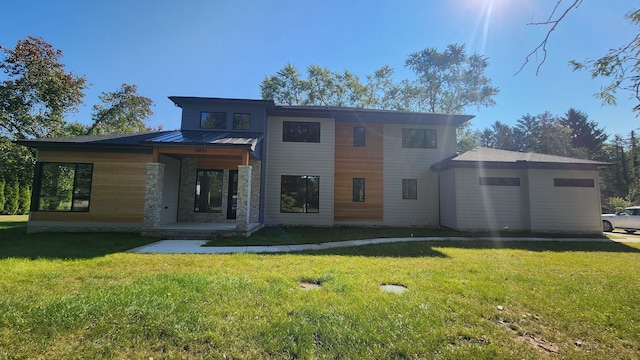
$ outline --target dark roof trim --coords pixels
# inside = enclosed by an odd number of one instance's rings
[[[490,169],[514,169],[518,170],[523,169],[552,169],[575,170],[596,170],[602,167],[609,166],[612,164],[600,163],[594,163],[590,164],[586,163],[574,163],[540,162],[519,161],[515,162],[498,162],[476,161],[457,161],[445,160],[432,165],[431,169],[436,172],[456,168],[467,168]]]
[[[222,103],[233,103],[241,105],[263,105],[268,115],[273,116],[301,117],[322,118],[333,118],[339,122],[351,122],[355,121],[379,123],[419,124],[442,125],[460,125],[468,121],[474,117],[473,115],[458,115],[390,110],[371,109],[347,107],[325,106],[276,106],[273,100],[237,99],[209,97],[195,97],[171,96],[168,98],[181,108],[188,103],[209,103],[213,102]]]

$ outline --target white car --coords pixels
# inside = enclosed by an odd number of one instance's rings
[[[602,214],[602,218],[603,230],[606,232],[610,232],[617,228],[623,229],[629,233],[633,233],[640,229],[640,206],[633,206],[624,209],[613,214]]]

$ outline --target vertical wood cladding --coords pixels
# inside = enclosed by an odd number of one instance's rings
[[[93,172],[90,208],[89,212],[76,213],[72,212],[31,212],[31,221],[64,221],[87,222],[95,221],[108,222],[139,223],[143,221],[143,217],[146,183],[146,164],[151,161],[151,154],[83,152],[58,152],[40,151],[38,155],[38,161],[47,162],[93,163]]]
[[[334,206],[334,221],[372,221],[379,222],[383,221],[383,126],[379,124],[345,123],[335,123],[335,173]],[[365,202],[353,202],[353,178],[365,178]],[[366,146],[353,146],[355,127],[366,127]]]

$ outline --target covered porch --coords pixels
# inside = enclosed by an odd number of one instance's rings
[[[247,236],[261,227],[261,162],[254,151],[258,137],[240,138],[232,138],[219,134],[214,140],[182,142],[163,139],[154,139],[152,162],[147,164],[145,201],[143,234],[162,237],[187,238],[212,238],[224,236]]]

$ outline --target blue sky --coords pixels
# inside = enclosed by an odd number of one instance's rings
[[[513,126],[525,113],[535,115],[547,111],[560,116],[572,107],[584,112],[610,134],[626,135],[632,130],[640,128],[640,121],[630,109],[636,104],[620,92],[618,107],[603,106],[593,96],[605,82],[593,80],[587,72],[572,72],[567,63],[572,59],[598,58],[608,50],[631,40],[637,31],[623,16],[640,5],[638,0],[586,0],[561,23],[549,41],[547,61],[536,76],[536,59],[516,75],[526,56],[544,37],[546,28],[526,24],[546,19],[557,0],[477,0],[367,1],[327,0],[322,1],[162,0],[56,1],[8,0],[1,5],[0,44],[9,48],[28,35],[40,36],[63,52],[67,71],[86,76],[90,85],[84,104],[70,120],[89,123],[92,108],[101,92],[117,90],[123,82],[138,85],[138,91],[155,102],[152,125],[162,125],[166,130],[179,128],[180,112],[167,97],[172,95],[260,99],[259,83],[291,61],[302,71],[310,64],[325,66],[335,71],[350,70],[363,78],[385,64],[394,67],[398,80],[412,76],[403,66],[406,55],[422,49],[435,47],[441,50],[451,43],[465,43],[469,52],[487,56],[490,64],[486,74],[500,90],[494,108],[469,108],[466,112],[477,116],[471,122],[474,128],[483,129],[498,120]]]

